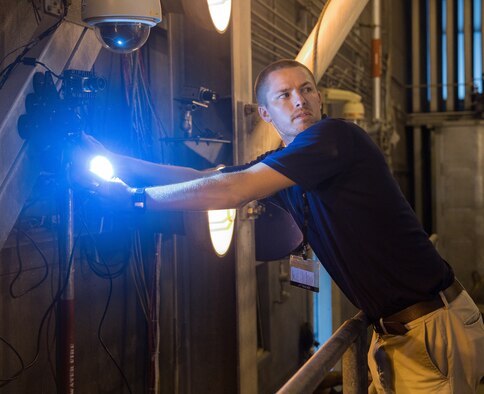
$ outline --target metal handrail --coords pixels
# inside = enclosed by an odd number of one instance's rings
[[[363,312],[359,312],[356,316],[344,322],[325,344],[295,373],[276,394],[291,394],[312,393],[324,379],[340,358],[343,358],[343,385],[345,394],[360,394],[368,392],[367,351],[367,328],[369,324],[368,320]]]

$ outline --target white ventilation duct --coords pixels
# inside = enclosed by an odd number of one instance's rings
[[[320,80],[338,51],[368,2],[368,0],[329,0],[321,12],[324,12],[321,22],[316,25],[297,56],[296,60],[307,66],[314,74],[316,81]],[[313,57],[316,49],[316,70],[313,69],[314,60]]]

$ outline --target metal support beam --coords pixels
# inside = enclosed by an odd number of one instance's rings
[[[420,19],[421,15],[420,10],[420,0],[412,0],[412,16],[411,20],[412,26],[412,113],[417,113],[422,111],[422,104],[421,99],[422,95],[421,88],[421,82],[422,78],[421,73],[421,40],[420,27],[421,29]],[[414,127],[413,134],[414,140],[413,145],[414,179],[414,195],[415,203],[414,210],[421,221],[423,217],[422,180],[421,131],[421,127]]]
[[[257,364],[257,337],[256,292],[255,240],[253,220],[244,219],[243,208],[238,210],[235,235],[236,287],[237,322],[238,387],[238,392],[242,394],[254,394],[258,393]],[[234,162],[238,164],[250,161],[254,146],[247,125],[243,103],[252,104],[252,62],[251,39],[251,2],[244,0],[234,0],[232,7],[232,91],[234,122]]]

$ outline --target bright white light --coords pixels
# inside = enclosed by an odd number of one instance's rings
[[[227,29],[230,19],[231,12],[231,8],[232,0],[207,0],[208,5],[213,24],[219,33],[223,33]]]
[[[208,211],[209,228],[212,244],[218,256],[223,257],[230,247],[234,229],[234,224],[236,213],[236,209],[227,209],[223,210],[216,210]]]
[[[106,157],[102,156],[96,156],[91,160],[89,170],[103,179],[108,180],[112,179],[114,175],[114,171],[111,163]]]

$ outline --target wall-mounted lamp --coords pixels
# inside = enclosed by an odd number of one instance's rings
[[[182,4],[184,12],[188,16],[201,27],[210,30],[214,28],[220,33],[224,33],[227,29],[230,21],[232,4],[232,0],[182,0]]]
[[[230,20],[231,12],[231,8],[232,0],[207,0],[208,5],[211,19],[216,29],[219,33],[223,33],[227,28]]]
[[[210,236],[215,252],[219,257],[223,257],[227,252],[230,246],[233,237],[234,225],[236,214],[236,209],[225,209],[221,210],[214,210],[208,211],[208,216]]]

